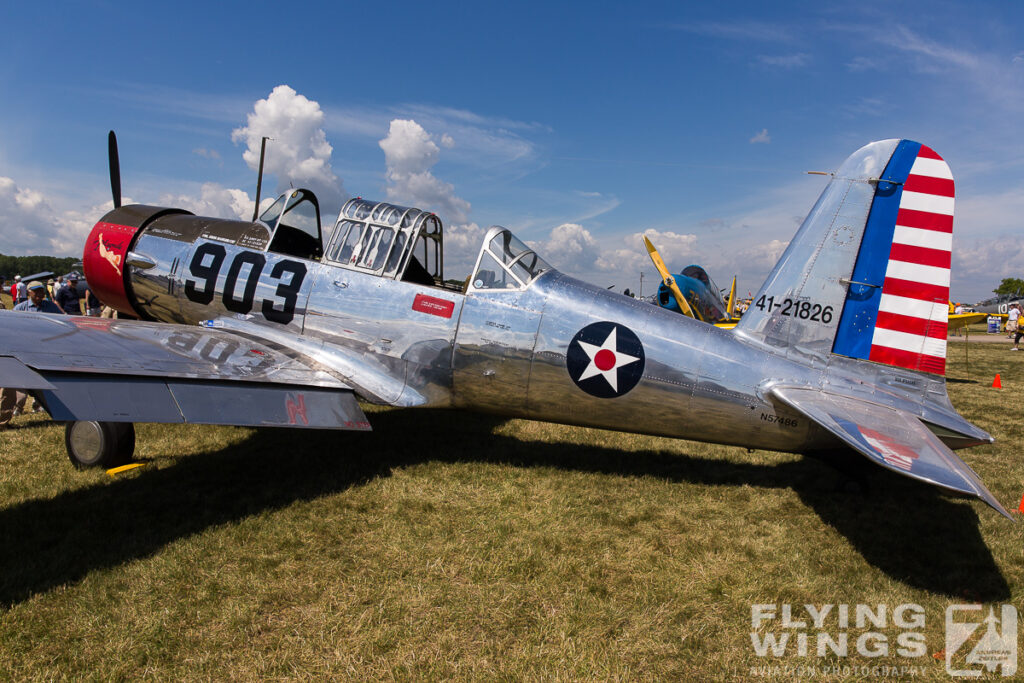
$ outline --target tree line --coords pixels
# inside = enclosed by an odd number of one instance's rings
[[[7,281],[13,280],[16,275],[26,276],[45,271],[50,271],[58,275],[63,275],[73,270],[74,266],[80,259],[73,257],[58,257],[38,255],[32,256],[13,256],[0,254],[0,278]]]
[[[1024,298],[1024,280],[1017,278],[1004,278],[999,285],[993,292],[998,295],[1007,295],[1012,298]]]

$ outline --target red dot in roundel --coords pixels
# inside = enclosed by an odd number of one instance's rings
[[[615,367],[616,359],[615,355],[611,350],[603,349],[598,351],[594,358],[594,362],[598,370],[603,371],[607,371]]]

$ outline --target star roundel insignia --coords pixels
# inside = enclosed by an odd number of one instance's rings
[[[643,374],[645,357],[642,343],[635,333],[624,325],[603,321],[590,324],[579,331],[570,342],[566,356],[566,364],[570,377],[577,386],[587,393],[600,398],[616,398],[629,392],[638,384]]]

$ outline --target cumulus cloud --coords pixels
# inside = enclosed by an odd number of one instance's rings
[[[387,136],[377,142],[385,155],[387,185],[386,194],[389,201],[437,212],[445,224],[444,244],[445,250],[445,277],[463,278],[472,269],[486,230],[468,219],[472,204],[456,195],[454,186],[436,177],[432,170],[439,160],[441,147],[452,150],[456,144],[454,138],[445,132],[437,141],[416,121],[408,119],[392,119]]]
[[[184,209],[201,216],[205,216],[251,220],[253,211],[253,199],[243,190],[225,188],[215,183],[204,183],[201,187],[200,196],[164,194],[160,198],[160,204]],[[272,197],[263,199],[261,204],[265,205],[273,201]]]
[[[332,135],[351,138],[372,138],[379,141],[387,133],[390,122],[395,119],[414,120],[425,129],[440,135],[434,139],[441,148],[451,152],[445,156],[446,162],[472,167],[483,173],[499,173],[506,177],[508,173],[522,173],[536,161],[538,150],[536,143],[522,133],[550,133],[551,129],[543,124],[480,115],[470,111],[447,107],[405,103],[400,105],[376,107],[360,106],[332,106],[325,114],[325,128]]]
[[[469,274],[475,264],[476,258],[480,250],[486,230],[475,223],[471,222],[466,224],[444,225],[444,258],[445,278],[452,278],[461,279]]]
[[[347,196],[339,178],[333,173],[330,162],[332,147],[327,141],[323,127],[324,115],[319,104],[306,98],[287,85],[278,85],[267,98],[256,102],[252,113],[248,114],[246,126],[235,129],[232,133],[234,143],[243,142],[247,145],[242,157],[253,171],[258,168],[262,136],[269,137],[265,162],[265,173],[277,176],[277,192],[284,192],[290,184],[307,187],[315,192],[321,203],[322,214],[327,215],[339,208]]]
[[[670,269],[680,270],[694,261],[697,239],[696,235],[650,229],[608,239],[598,239],[584,226],[574,223],[566,223],[553,228],[547,238],[529,243],[540,255],[561,271],[582,279],[594,281],[612,279],[623,282],[631,281],[642,270],[654,270],[642,240],[643,235],[649,238],[656,247]]]
[[[1020,216],[1024,214],[1024,187],[1016,186],[999,192],[981,193],[975,191],[957,199],[954,225],[951,280],[951,294],[958,299],[971,302],[979,301],[992,295],[991,291],[1006,277],[1021,277],[1021,265],[1024,261],[1024,236],[1020,231]]]
[[[988,295],[987,291],[995,288],[1003,278],[1014,277],[1021,277],[1021,269],[1019,265],[1024,257],[1024,236],[1014,235],[977,239],[958,239],[954,236],[953,263],[952,268],[953,288],[957,289],[957,284],[965,285],[972,282],[979,282],[973,298],[980,298],[979,294]]]
[[[13,179],[0,176],[0,221],[4,226],[4,253],[15,255],[71,255],[80,254],[87,234],[96,220],[112,207],[112,202],[77,210],[62,210],[55,208],[53,202],[41,192],[28,187],[19,187]]]
[[[569,273],[593,269],[602,258],[600,246],[591,233],[581,225],[573,223],[565,223],[552,229],[547,239],[532,245],[545,259],[557,265],[559,269]]]
[[[632,233],[624,237],[616,245],[613,241],[597,264],[600,269],[608,273],[612,273],[618,270],[630,277],[639,270],[654,270],[653,265],[643,243],[643,237],[647,237],[656,248],[669,269],[677,272],[697,259],[697,244],[698,238],[696,234],[648,229],[644,231]]]
[[[771,142],[771,138],[766,128],[764,128],[758,133],[749,140],[750,144],[768,144]]]
[[[388,136],[378,142],[384,152],[387,169],[386,174],[388,182],[387,195],[390,200],[439,212],[444,220],[454,225],[468,224],[468,216],[471,206],[469,202],[456,196],[454,192],[454,186],[439,179],[432,174],[431,169],[438,162],[440,150],[429,134],[419,124],[412,120],[395,119],[391,121]]]
[[[725,275],[731,276],[735,274],[757,275],[758,284],[763,280],[778,261],[789,244],[788,240],[773,239],[766,242],[748,244],[727,252],[712,260],[713,264],[721,271],[720,278]]]

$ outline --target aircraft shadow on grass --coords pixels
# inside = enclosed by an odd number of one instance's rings
[[[774,465],[747,464],[657,451],[631,452],[575,444],[525,442],[492,433],[505,419],[480,415],[426,410],[374,413],[375,432],[345,434],[274,429],[261,430],[239,445],[181,460],[172,467],[142,471],[138,476],[62,494],[52,499],[27,501],[0,511],[0,609],[55,587],[82,579],[91,572],[152,555],[169,543],[218,525],[345,490],[390,474],[393,468],[424,462],[490,462],[518,467],[542,467],[634,477],[647,476],[708,486],[790,488],[828,524],[845,537],[869,564],[909,586],[970,601],[1006,601],[1011,591],[978,530],[978,518],[973,508],[947,500],[934,488],[892,475],[865,462],[855,475],[867,488],[867,493],[841,493],[847,475],[810,457]]]

